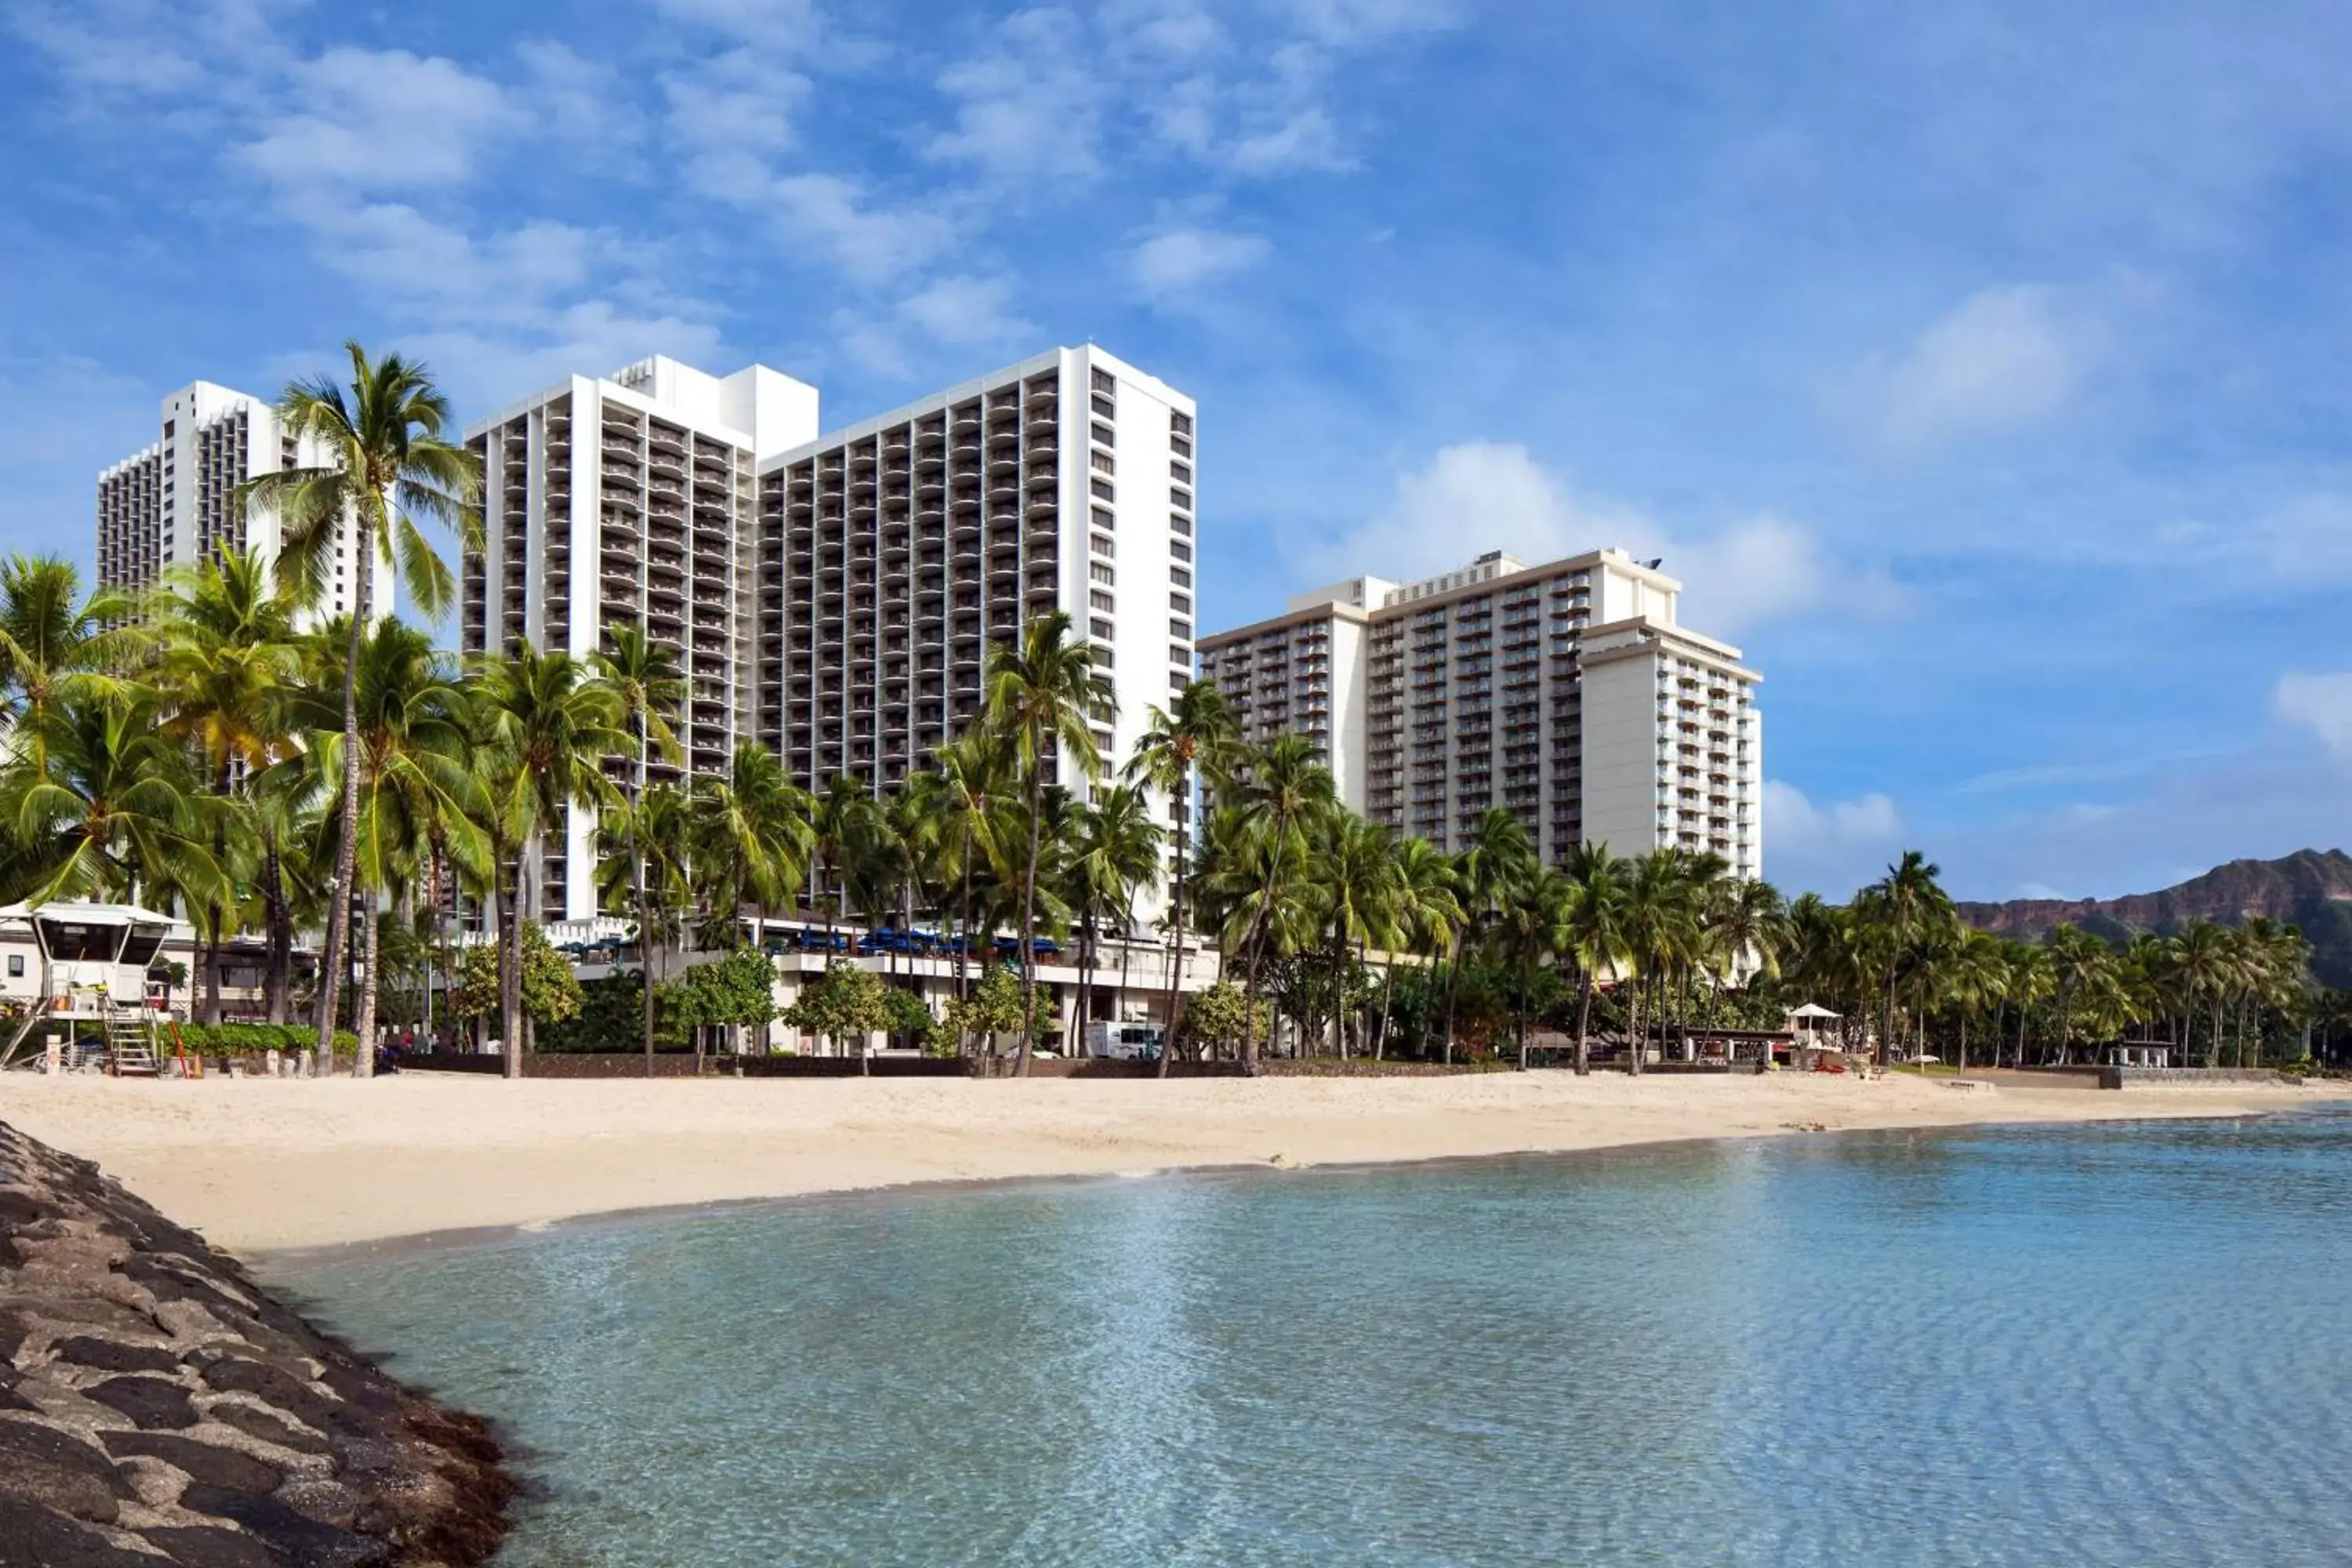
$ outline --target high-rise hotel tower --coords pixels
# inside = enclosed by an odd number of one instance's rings
[[[988,652],[1042,614],[1066,610],[1108,675],[1118,712],[1097,735],[1110,765],[1122,764],[1149,714],[1191,677],[1193,624],[1195,410],[1191,399],[1097,348],[1060,348],[822,437],[816,389],[759,365],[719,378],[658,358],[598,381],[576,376],[467,430],[485,466],[485,551],[465,562],[461,639],[467,651],[510,648],[522,639],[585,656],[614,624],[637,624],[678,663],[688,690],[677,724],[688,773],[723,773],[737,743],[753,739],[776,752],[797,781],[814,791],[843,773],[881,796],[978,713]],[[592,819],[576,812],[535,880],[545,916],[580,920],[595,912]],[[615,779],[634,779],[634,760],[614,759]]]
[[[1740,650],[1677,625],[1678,581],[1613,549],[1537,566],[1496,552],[1440,576],[1405,584],[1362,577],[1293,598],[1285,615],[1202,638],[1202,672],[1227,693],[1252,741],[1287,731],[1307,735],[1333,772],[1343,801],[1391,830],[1459,851],[1492,807],[1517,814],[1549,864],[1588,841],[1629,855],[1668,845],[1720,854],[1742,878],[1762,874],[1760,676],[1740,663]]]
[[[268,508],[247,507],[238,489],[255,476],[325,461],[313,442],[283,432],[272,404],[225,386],[198,380],[162,400],[160,440],[102,471],[97,484],[97,578],[103,586],[139,590],[152,585],[166,566],[253,551],[274,562],[281,538],[279,521]],[[299,618],[310,625],[355,606],[358,578],[352,540],[347,531],[328,566],[321,600]],[[393,574],[380,558],[368,563],[373,606],[379,616],[392,613]]]

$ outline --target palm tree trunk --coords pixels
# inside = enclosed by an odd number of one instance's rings
[[[1029,810],[1029,838],[1025,880],[1022,946],[1024,999],[1022,1041],[1016,1066],[1016,1077],[1027,1078],[1035,1045],[1036,1023],[1036,991],[1034,942],[1036,878],[1042,826],[1040,816],[1040,788],[1042,778],[1042,758],[1033,763],[1027,792]]]
[[[1178,845],[1173,899],[1171,914],[1171,956],[1167,1002],[1163,1020],[1163,1034],[1155,1077],[1167,1078],[1170,1061],[1174,1050],[1178,1005],[1184,953],[1184,898],[1188,861],[1187,846],[1181,838]]]
[[[500,952],[499,978],[501,1025],[505,1052],[505,1076],[510,1079],[522,1077],[522,922],[525,916],[524,883],[531,877],[539,836],[536,827],[523,839],[508,900],[509,914],[499,933]]]
[[[1446,1005],[1442,1059],[1444,1064],[1450,1067],[1454,1057],[1454,1042],[1455,1001],[1462,949],[1462,933],[1457,931],[1451,939],[1451,951],[1447,969]]]
[[[1580,993],[1578,1034],[1574,1070],[1577,1076],[1590,1076],[1589,1041],[1591,1007],[1594,978],[1589,969],[1581,972],[1580,986]]]
[[[375,1028],[378,1010],[376,979],[379,952],[380,900],[372,889],[366,900],[363,914],[361,955],[362,988],[356,999],[354,1078],[368,1079],[373,1077]]]
[[[652,921],[647,903],[646,868],[642,838],[642,816],[648,781],[649,717],[641,711],[638,720],[640,747],[637,770],[637,796],[632,805],[630,845],[632,858],[633,892],[639,922],[642,1004],[642,1040],[647,1078],[655,1074],[655,998],[651,963]]]
[[[354,568],[357,577],[355,608],[348,632],[342,696],[343,758],[341,794],[341,826],[337,853],[337,869],[331,884],[322,974],[315,1018],[319,1059],[331,1069],[333,1058],[333,1030],[338,1009],[342,955],[349,940],[350,891],[355,875],[361,763],[355,679],[370,605],[370,565],[373,558],[373,521],[365,506],[354,514]]]
[[[274,831],[266,836],[262,883],[268,950],[265,982],[266,1016],[270,1025],[285,1025],[289,1008],[292,954],[292,919],[284,887],[283,868]]]

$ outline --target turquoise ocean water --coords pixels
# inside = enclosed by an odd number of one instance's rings
[[[1440,1165],[1045,1184],[734,1209],[572,1226],[486,1245],[287,1261],[273,1270],[312,1310],[409,1378],[504,1422],[542,1489],[501,1564],[1411,1564],[1565,1563],[2307,1564],[2352,1563],[2352,1115],[2310,1114],[2243,1121],[1855,1135]]]

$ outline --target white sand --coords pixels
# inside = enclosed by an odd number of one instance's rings
[[[1543,1072],[1416,1079],[1130,1081],[803,1080],[508,1081],[470,1076],[414,1074],[373,1081],[121,1081],[11,1075],[0,1085],[0,1118],[58,1148],[93,1159],[164,1212],[242,1252],[345,1243],[467,1227],[530,1224],[612,1211],[937,1181],[1145,1172],[1182,1166],[1381,1162],[1594,1148],[1657,1141],[1843,1129],[2228,1114],[2315,1103],[2320,1091],[2282,1087],[2106,1091],[2037,1086],[1968,1091],[1903,1077],[1870,1083],[1813,1076],[1648,1078]]]

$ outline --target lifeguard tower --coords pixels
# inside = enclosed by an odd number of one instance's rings
[[[11,1066],[27,1043],[56,1028],[65,1032],[70,1066],[97,1066],[118,1076],[156,1076],[158,1029],[167,1015],[150,997],[146,974],[174,925],[170,916],[132,905],[58,900],[35,906],[20,903],[0,909],[0,931],[22,932],[28,926],[39,955],[40,975],[26,1015],[0,1053],[0,1070]],[[86,1052],[81,1042],[93,1035],[101,1044]]]

